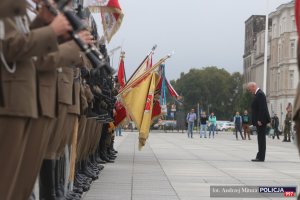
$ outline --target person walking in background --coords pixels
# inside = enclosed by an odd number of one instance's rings
[[[240,112],[236,112],[236,115],[234,117],[235,130],[236,136],[236,140],[238,140],[238,136],[237,132],[241,132],[240,133],[242,140],[246,139],[243,137],[241,128],[242,126],[242,118],[239,113]]]
[[[212,112],[208,119],[210,125],[209,126],[209,139],[211,135],[211,132],[214,134],[212,135],[214,139],[215,127],[216,129],[216,123],[217,119],[215,115],[214,117],[214,113]]]
[[[287,112],[286,117],[284,121],[284,137],[283,142],[291,142],[290,137],[291,139],[291,134],[292,118],[292,105],[293,104],[289,103],[286,109]]]
[[[270,124],[270,117],[267,105],[266,97],[263,91],[258,88],[256,83],[254,82],[249,82],[247,85],[247,90],[255,96],[252,103],[251,107],[252,111],[252,124],[257,127],[258,148],[258,152],[255,159],[250,160],[256,162],[264,162],[265,158],[266,148],[266,127],[269,122]]]
[[[116,130],[115,128],[116,136],[122,136],[122,126],[120,125],[118,126],[117,126]]]
[[[202,135],[204,131],[204,138],[207,138],[206,135],[207,122],[208,118],[205,112],[202,112],[200,119],[200,138],[202,138]]]
[[[189,137],[193,138],[193,133],[194,123],[197,118],[196,113],[195,114],[194,109],[191,109],[191,112],[189,112],[186,119],[188,124],[188,139]]]
[[[243,115],[242,118],[242,127],[244,131],[244,139],[246,139],[247,138],[246,134],[247,136],[248,134],[248,139],[251,140],[250,135],[250,131],[249,127],[250,119],[248,113],[248,112],[249,111],[245,110]]]
[[[275,112],[274,116],[271,121],[272,129],[273,127],[274,131],[273,139],[275,138],[275,134],[279,140],[280,139],[279,134],[279,128],[278,130],[279,124],[279,119],[276,113]]]

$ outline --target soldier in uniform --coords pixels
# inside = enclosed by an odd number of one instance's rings
[[[280,140],[279,133],[279,129],[278,131],[279,123],[279,119],[276,113],[275,112],[274,116],[271,121],[272,128],[274,129],[274,134],[272,138],[274,139],[276,134],[278,140],[279,138]]]
[[[291,103],[289,103],[286,109],[287,111],[286,117],[284,121],[284,137],[283,142],[291,142],[290,137],[291,137],[291,133],[292,117],[292,107]]]
[[[22,16],[26,14],[26,0],[13,0],[15,1],[7,0],[1,0],[0,7],[0,18],[10,17],[17,16]]]
[[[29,143],[25,149],[23,161],[21,168],[22,170],[18,176],[17,184],[15,187],[15,192],[13,195],[13,199],[28,199],[28,196],[31,192],[45,154],[51,133],[55,120],[54,120],[56,113],[56,89],[57,67],[62,66],[74,65],[81,62],[79,54],[79,47],[72,41],[60,45],[58,51],[38,58],[35,63],[38,74],[38,99],[39,101],[40,115],[38,119],[34,121],[34,125],[32,127],[30,136],[28,139]],[[44,19],[38,18],[32,23],[32,27],[43,27],[45,22],[49,21],[53,17],[49,16]],[[40,12],[49,12],[42,8]],[[84,40],[84,36],[80,37],[86,42],[89,40]],[[40,14],[42,15],[47,16],[47,14]]]
[[[0,107],[0,136],[1,140],[0,151],[0,178],[0,199],[10,199],[9,194],[14,193],[13,189],[18,173],[21,169],[25,147],[31,134],[31,129],[35,120],[38,116],[38,108],[36,86],[36,71],[32,57],[35,56],[42,56],[57,50],[57,37],[72,29],[63,15],[58,15],[50,25],[42,28],[34,29],[30,31],[28,26],[29,22],[27,18],[22,16],[20,21],[15,22],[16,18],[7,18],[3,20],[5,25],[5,37],[2,43],[4,57],[1,61],[1,83],[3,91],[3,106]]]

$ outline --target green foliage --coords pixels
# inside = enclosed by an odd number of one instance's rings
[[[175,81],[170,81],[176,90],[184,99],[184,106],[186,113],[192,108],[197,108],[197,104],[199,103],[202,109],[207,112],[214,112],[218,120],[231,120],[236,111],[240,111],[241,112],[249,107],[251,100],[251,95],[246,92],[243,92],[243,76],[238,72],[231,74],[224,69],[219,69],[214,66],[210,67],[206,67],[201,69],[192,69],[186,74],[182,73],[179,79]]]

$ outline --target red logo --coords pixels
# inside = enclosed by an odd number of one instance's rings
[[[295,194],[292,190],[291,192],[287,191],[285,192],[284,193],[284,197],[294,197],[295,195]]]
[[[150,111],[151,107],[151,105],[153,98],[153,94],[148,94],[148,96],[146,101],[145,110],[144,108],[145,112]]]

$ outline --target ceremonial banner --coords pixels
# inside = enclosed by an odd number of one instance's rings
[[[161,115],[161,110],[162,112],[159,100],[154,100],[152,114],[152,121],[157,118]]]
[[[91,12],[101,13],[102,23],[103,27],[104,35],[108,43],[109,43],[114,34],[117,32],[121,25],[124,15],[120,6],[118,0],[85,0],[83,5],[85,6],[83,7],[88,7]]]
[[[137,85],[129,90],[129,91],[122,94],[122,98],[123,104],[131,117],[135,123],[139,131],[139,148],[143,147],[149,135],[149,131],[152,120],[152,115],[154,96],[156,87],[159,82],[160,76],[156,72],[152,72]]]
[[[154,100],[152,112],[152,120],[156,119],[157,118],[161,115],[161,112],[160,97],[162,85],[162,82],[161,69],[159,69],[159,73],[158,71],[160,78],[159,76],[159,80],[155,90]]]
[[[116,115],[114,117],[114,124],[116,127],[126,118],[127,114],[127,113],[125,108],[118,100],[115,105]]]
[[[122,55],[121,57],[118,71],[118,81],[120,85],[120,89],[122,89],[125,85],[126,84],[125,77],[125,73],[124,62],[124,58]]]
[[[181,98],[180,97],[178,94],[167,79],[165,79],[167,83],[167,89],[168,87],[169,94],[177,99]]]

